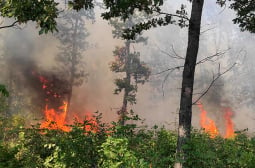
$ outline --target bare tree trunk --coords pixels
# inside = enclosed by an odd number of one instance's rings
[[[9,92],[8,103],[8,107],[5,114],[5,117],[10,117],[12,115],[13,111],[13,107],[12,106],[13,102],[13,98],[14,82],[14,76],[12,68],[9,68],[9,77],[8,88]]]
[[[125,125],[125,117],[127,114],[127,108],[128,98],[130,91],[129,85],[130,87],[131,83],[131,69],[130,64],[131,66],[130,51],[130,43],[128,40],[126,43],[126,58],[127,56],[126,61],[126,77],[125,82],[126,80],[126,86],[129,86],[127,87],[125,87],[124,91],[123,102],[122,107],[120,113],[120,123],[121,125]]]
[[[195,69],[199,45],[200,30],[202,13],[203,8],[204,0],[193,0],[192,2],[192,6],[191,17],[189,22],[188,39],[188,43],[185,61],[183,73],[180,105],[179,118],[178,138],[177,147],[177,159],[185,159],[185,153],[186,153],[182,148],[185,143],[186,143],[190,136],[191,127],[192,111],[192,99],[194,79]],[[175,166],[176,167],[180,168],[184,166],[180,163],[176,163]]]
[[[71,66],[70,71],[71,75],[70,76],[69,87],[69,91],[67,97],[67,113],[68,113],[70,109],[70,105],[72,96],[74,81],[75,77],[77,57],[77,47],[76,40],[78,25],[78,18],[76,18],[75,21],[73,37],[72,47],[71,60]]]

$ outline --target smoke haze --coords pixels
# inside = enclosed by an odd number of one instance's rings
[[[201,100],[210,117],[214,119],[220,128],[224,126],[222,108],[227,107],[234,109],[234,120],[236,130],[248,128],[250,132],[255,132],[255,125],[253,124],[255,116],[253,112],[254,107],[255,95],[254,77],[255,73],[253,56],[254,50],[254,35],[246,32],[240,32],[238,27],[231,22],[235,14],[229,9],[224,10],[216,5],[215,2],[206,1],[203,15],[201,41],[198,60],[213,55],[218,52],[227,51],[224,55],[213,59],[197,66],[194,93],[198,93],[194,98],[195,101],[199,96],[209,85],[214,75],[218,74],[220,65],[220,71],[223,72],[234,63],[238,64],[218,80]],[[170,68],[183,65],[184,60],[180,59],[173,59],[169,55],[177,54],[182,57],[185,57],[187,38],[187,28],[182,29],[173,25],[156,28],[144,33],[144,36],[149,36],[147,45],[132,45],[133,48],[141,53],[141,60],[146,62],[150,68],[152,72],[149,82],[138,86],[137,103],[131,107],[149,126],[158,125],[164,125],[169,128],[176,129],[180,96],[182,68],[158,74],[160,72]],[[110,71],[109,67],[109,63],[114,60],[112,52],[116,46],[122,46],[124,41],[112,38],[112,28],[108,23],[100,18],[100,14],[101,10],[96,9],[96,15],[95,24],[90,21],[85,21],[85,25],[88,30],[90,35],[86,39],[90,45],[87,50],[82,53],[85,64],[85,70],[89,75],[86,81],[80,86],[75,87],[71,104],[72,110],[82,114],[88,112],[93,112],[98,111],[102,113],[104,120],[108,122],[117,119],[117,112],[122,104],[122,94],[114,96],[113,91],[115,87],[114,79],[119,76]],[[33,87],[38,84],[31,82],[35,80],[31,75],[31,71],[36,69],[37,72],[43,74],[50,73],[54,74],[54,68],[57,64],[55,58],[59,51],[59,41],[51,34],[39,36],[34,24],[29,24],[21,30],[13,29],[1,30],[1,53],[2,57],[1,76],[1,82],[10,87],[8,83],[10,71],[19,76],[19,84],[22,90],[23,96],[30,97],[37,97],[32,99],[42,100],[38,95],[34,93],[40,89]],[[199,128],[199,110],[195,105],[193,108],[193,125]],[[38,117],[43,114],[35,111],[40,109],[26,107],[25,114],[29,113],[32,119]],[[174,11],[178,8],[182,1],[171,6],[174,2],[170,1],[163,7],[168,11]],[[33,105],[31,98],[28,102]],[[186,9],[190,9],[189,5]],[[64,85],[63,81],[60,85]]]

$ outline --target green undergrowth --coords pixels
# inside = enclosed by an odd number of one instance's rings
[[[58,130],[39,129],[39,125],[35,125],[29,128],[25,128],[23,120],[16,118],[0,118],[0,168],[73,168],[169,168],[173,167],[175,160],[175,152],[177,137],[175,132],[162,128],[155,127],[151,129],[139,127],[135,124],[128,124],[122,127],[119,123],[114,122],[109,125],[101,122],[101,116],[97,114],[96,119],[98,124],[96,126],[85,120],[83,123],[74,123],[70,132],[65,132]],[[237,133],[236,137],[232,139],[224,139],[220,137],[212,138],[198,130],[193,130],[190,141],[185,147],[187,153],[184,165],[189,168],[254,168],[255,162],[255,139],[247,136],[244,132]],[[88,130],[84,129],[84,125],[88,125],[98,131]],[[139,120],[137,115],[126,120]]]

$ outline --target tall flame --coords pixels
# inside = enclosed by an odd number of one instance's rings
[[[60,129],[67,132],[71,130],[70,129],[68,126],[66,126],[67,107],[67,103],[65,102],[63,102],[63,105],[59,107],[59,111],[55,111],[54,109],[48,109],[48,105],[46,105],[44,113],[45,115],[46,120],[42,122],[40,128],[55,129]]]
[[[233,138],[235,136],[234,129],[234,127],[233,129],[234,125],[231,119],[232,115],[233,117],[233,113],[231,109],[232,108],[227,108],[226,107],[224,116],[225,120],[225,129],[226,127],[224,138]]]
[[[198,106],[201,112],[200,115],[200,125],[205,131],[206,132],[210,135],[211,138],[214,138],[219,135],[219,132],[214,121],[208,117],[207,116],[207,111],[205,111],[202,104],[198,104]]]
[[[38,79],[41,84],[41,88],[44,92],[45,96],[45,107],[44,112],[45,120],[41,122],[40,128],[53,129],[58,129],[67,132],[71,130],[71,127],[67,126],[67,124],[74,124],[70,122],[67,122],[67,116],[68,114],[69,117],[73,115],[79,123],[82,123],[85,131],[97,131],[96,129],[97,123],[93,116],[92,117],[91,113],[86,113],[86,122],[81,121],[78,116],[73,113],[67,114],[67,110],[68,104],[65,100],[66,98],[65,92],[61,91],[59,93],[59,85],[63,85],[64,84],[57,81],[54,81],[55,78],[49,80],[45,77],[33,71],[32,74]]]
[[[202,128],[209,134],[211,138],[214,138],[220,134],[216,125],[214,121],[208,117],[207,116],[207,111],[205,110],[204,109],[203,105],[200,103],[198,106],[200,110],[200,124],[201,128]],[[223,137],[226,138],[232,138],[235,136],[234,129],[234,125],[231,119],[232,115],[233,117],[233,113],[231,109],[232,108],[225,108],[224,110],[225,128],[225,133]]]

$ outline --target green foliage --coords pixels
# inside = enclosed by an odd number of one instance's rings
[[[238,24],[242,31],[248,30],[249,31],[253,33],[255,33],[255,1],[253,0],[231,0],[234,1],[231,5],[230,8],[234,9],[236,12],[237,17],[232,21],[236,24]]]
[[[0,84],[0,92],[3,96],[8,97],[9,95],[9,94],[8,90],[7,90],[5,85]]]
[[[98,150],[101,155],[101,160],[100,167],[109,168],[120,168],[124,167],[135,168],[139,167],[140,168],[145,168],[149,167],[148,163],[144,162],[143,158],[142,160],[141,158],[140,160],[136,157],[134,152],[128,149],[128,139],[126,138],[119,138],[109,137],[105,140],[107,141],[101,145],[102,149]]]
[[[115,167],[118,168],[150,168],[162,168],[173,167],[175,160],[175,153],[177,138],[177,134],[164,128],[145,129],[145,127],[139,127],[135,124],[129,122],[135,122],[140,120],[137,115],[126,118],[127,124],[123,126],[118,122],[113,122],[110,127],[101,122],[101,115],[97,113],[96,118],[98,124],[93,126],[90,121],[85,119],[83,123],[77,122],[71,125],[72,129],[69,133],[58,130],[39,129],[39,124],[29,128],[24,128],[24,121],[18,117],[9,119],[1,118],[0,123],[1,136],[0,137],[0,167],[4,167],[11,168],[15,167],[44,168],[82,168],[86,167],[111,168]],[[192,131],[190,140],[184,147],[187,151],[184,164],[186,167],[195,168],[253,168],[255,161],[255,138],[248,137],[244,132],[237,133],[237,136],[233,139],[224,139],[220,137],[212,138],[208,135],[196,130]],[[86,130],[86,126],[92,126],[94,129]]]
[[[0,100],[0,118],[1,116],[5,116],[7,115],[6,110],[7,112],[8,106],[7,97],[9,97],[9,91],[7,90],[5,85],[0,84],[0,93],[1,91]]]
[[[129,0],[120,0],[116,2],[112,0],[104,0],[104,4],[108,10],[102,14],[102,17],[107,20],[111,20],[113,18],[119,18],[125,21],[132,15],[136,15],[136,13],[143,12],[150,16],[147,20],[141,21],[131,26],[133,27],[124,28],[124,31],[122,35],[123,39],[135,39],[137,35],[141,33],[142,31],[150,29],[154,27],[161,26],[165,26],[171,24],[177,25],[181,27],[181,28],[189,26],[189,21],[188,14],[186,10],[186,5],[182,4],[178,10],[174,13],[167,13],[162,10],[162,6],[164,2],[163,0],[135,0],[137,1]],[[217,0],[216,2],[221,6],[225,6],[227,1],[232,2],[230,8],[236,11],[236,18],[232,20],[234,23],[239,25],[242,31],[246,30],[255,33],[255,1],[251,0]]]
[[[3,168],[8,168],[21,167],[22,165],[16,160],[15,155],[18,151],[18,150],[19,149],[15,148],[8,147],[2,144],[0,140],[0,167]]]
[[[58,130],[41,130],[36,127],[30,129],[26,129],[24,133],[24,138],[20,141],[18,157],[19,162],[28,167],[33,167],[31,164],[32,162],[35,167],[69,167],[67,168],[91,167],[95,166],[98,161],[99,157],[97,150],[106,138],[106,132],[102,124],[98,121],[97,132],[85,129],[88,125],[91,129],[91,125],[89,120],[84,120],[83,123],[76,122],[72,127],[71,125],[72,129],[69,133]]]
[[[217,158],[216,154],[216,149],[214,148],[213,139],[211,139],[209,135],[200,133],[198,132],[194,132],[191,136],[190,141],[182,148],[187,151],[188,151],[188,153],[185,159],[185,163],[184,165],[188,167],[194,168],[198,166],[202,168],[210,168],[214,166],[215,166],[215,162]]]
[[[69,7],[73,8],[73,9],[78,11],[79,10],[83,8],[87,10],[88,9],[92,9],[94,7],[93,0],[72,0],[74,1],[69,0],[68,3]]]
[[[130,148],[135,151],[136,156],[138,157],[142,156],[142,157],[146,162],[150,163],[151,167],[155,167],[164,168],[169,167],[169,166],[174,164],[175,160],[175,155],[177,138],[176,134],[163,128],[159,129],[149,130],[141,130],[143,129],[138,130],[135,136],[130,139]]]
[[[233,2],[230,4],[230,8],[236,11],[236,18],[233,19],[234,24],[238,24],[241,29],[241,31],[248,31],[252,33],[255,33],[255,1],[253,0],[229,0],[227,1]],[[221,6],[226,6],[226,4],[227,0],[222,0],[217,0],[217,3]]]
[[[154,13],[153,12],[153,10],[160,10],[159,7],[163,5],[163,0],[140,0],[132,1],[134,0],[120,0],[116,2],[117,1],[111,0],[104,0],[104,3],[107,9],[110,9],[110,11],[103,14],[102,13],[103,18],[108,20],[109,19],[115,17],[120,17],[124,20],[128,19],[130,15],[134,14],[136,10],[136,9],[140,11],[145,11],[145,13],[150,14]]]
[[[140,61],[140,54],[139,52],[129,53],[127,52],[128,48],[124,47],[120,48],[121,47],[117,47],[114,51],[115,61],[110,64],[110,68],[113,72],[120,73],[124,73],[128,74],[129,78],[127,77],[126,77],[122,79],[115,79],[115,83],[117,87],[114,91],[114,94],[118,94],[123,90],[128,93],[127,96],[124,97],[129,103],[134,104],[136,101],[137,84],[144,84],[148,79],[151,73],[149,69],[144,62]],[[134,80],[133,85],[131,81],[131,80],[133,79]]]
[[[56,27],[57,24],[55,19],[57,18],[59,12],[57,8],[58,3],[57,3],[53,0],[27,0],[23,1],[17,0],[1,0],[0,3],[0,10],[1,16],[6,17],[13,18],[19,23],[26,23],[29,21],[35,21],[40,28],[39,34],[46,33],[49,31],[53,32],[53,31],[57,30]]]
[[[118,94],[123,91],[124,92],[123,99],[123,103],[121,109],[117,112],[120,116],[120,121],[121,119],[124,126],[124,119],[127,114],[127,107],[128,103],[131,104],[136,104],[136,95],[138,84],[144,84],[148,79],[150,75],[150,71],[146,64],[140,60],[140,53],[135,51],[131,52],[131,44],[140,43],[146,43],[147,39],[140,36],[136,36],[134,41],[130,41],[132,40],[127,40],[124,47],[117,47],[113,52],[115,59],[116,60],[111,63],[110,68],[113,72],[120,73],[124,73],[126,76],[121,79],[115,79],[115,83],[117,87],[114,91],[115,94]],[[133,25],[142,20],[145,19],[145,15],[134,15],[136,16],[131,16],[126,20],[122,20],[118,18],[112,19],[111,18],[110,23],[115,29],[112,31],[114,38],[121,38],[123,33],[123,29],[129,28]]]
[[[188,152],[186,159],[184,164],[188,167],[193,168],[201,167],[202,168],[213,168],[217,167],[226,168],[242,168],[240,167],[250,168],[254,167],[255,159],[255,146],[254,139],[248,137],[244,133],[240,133],[233,139],[224,139],[220,137],[217,137],[213,139],[208,135],[196,131],[191,134],[191,138],[187,145],[184,147]]]
[[[186,10],[185,11],[186,6],[182,4],[180,8],[181,9],[176,10],[176,12],[172,14],[163,12],[161,7],[162,7],[164,1],[162,0],[135,0],[137,1],[131,0],[120,0],[116,2],[112,0],[104,0],[105,7],[110,10],[108,10],[102,14],[103,19],[109,20],[113,18],[119,18],[124,21],[125,21],[130,18],[131,15],[136,15],[136,13],[140,13],[142,12],[150,16],[150,17],[143,21],[141,21],[131,26],[133,27],[128,27],[124,28],[124,33],[123,31],[122,37],[125,39],[130,39],[134,40],[137,36],[137,34],[140,34],[143,30],[147,30],[153,27],[162,26],[164,26],[170,24],[175,24],[181,27],[185,27],[188,26],[187,22],[189,21]]]

